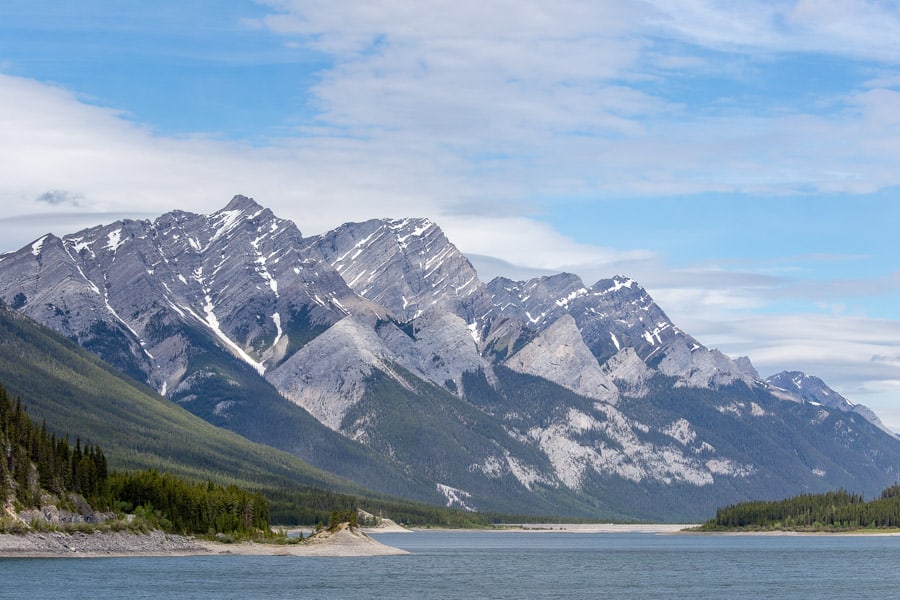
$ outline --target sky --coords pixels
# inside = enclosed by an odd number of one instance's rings
[[[78,0],[4,0],[0,5],[0,252],[15,250],[48,232],[62,235],[123,218],[151,218],[175,209],[211,214],[244,193],[313,236],[347,222],[379,217],[430,217],[472,261],[484,281],[501,274],[518,280],[566,270],[590,283],[617,274],[631,276],[645,287],[676,324],[705,344],[734,357],[748,355],[763,377],[788,369],[819,376],[849,400],[872,407],[887,425],[900,432],[900,260],[900,3],[894,1],[540,0],[259,0]]]

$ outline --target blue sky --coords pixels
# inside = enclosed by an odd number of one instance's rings
[[[16,249],[48,231],[60,234],[124,217],[151,217],[174,208],[212,213],[237,193],[249,194],[310,234],[371,217],[428,216],[474,261],[484,280],[498,274],[520,278],[567,269],[591,282],[619,272],[639,279],[680,327],[732,356],[748,354],[763,375],[796,368],[821,377],[852,401],[868,404],[900,431],[900,267],[896,229],[900,221],[900,7],[897,2],[652,0],[468,1],[331,0],[58,2],[7,0],[0,8],[0,251]]]

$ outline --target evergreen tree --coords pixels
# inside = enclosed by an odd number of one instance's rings
[[[752,501],[726,507],[718,510],[715,518],[703,526],[709,529],[724,528],[728,529],[741,528],[810,529],[842,529],[900,527],[900,486],[891,486],[883,491],[880,498],[866,503],[860,494],[852,494],[842,490],[820,494],[802,494],[793,498],[772,502]]]
[[[81,493],[89,499],[99,496],[108,475],[107,463],[100,448],[89,444],[84,452],[78,439],[74,453],[65,439],[58,439],[47,431],[46,421],[37,426],[28,416],[20,400],[12,402],[4,388],[0,384],[0,464],[0,492],[5,500],[14,491],[17,502],[27,507],[39,505],[42,488],[57,495],[72,491]]]

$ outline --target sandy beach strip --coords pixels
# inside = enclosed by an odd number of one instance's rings
[[[667,523],[657,524],[620,524],[616,523],[596,524],[573,524],[534,523],[517,525],[522,531],[536,532],[591,533],[595,534],[608,533],[637,533],[666,534],[677,533],[696,526],[695,524],[671,524]]]

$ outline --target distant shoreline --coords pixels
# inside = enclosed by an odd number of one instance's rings
[[[894,529],[855,529],[846,531],[780,530],[686,530],[679,532],[688,535],[754,536],[766,537],[771,536],[820,536],[843,537],[893,537],[900,536],[900,530]]]
[[[840,536],[850,537],[881,536],[885,537],[900,536],[900,529],[875,530],[863,529],[840,531],[745,530],[731,530],[709,531],[695,529],[700,524],[671,524],[667,523],[647,524],[613,524],[524,523],[520,524],[499,525],[493,528],[479,529],[441,528],[420,527],[409,530],[416,532],[440,532],[444,531],[467,532],[518,532],[537,533],[602,534],[616,534],[633,533],[671,535],[702,535],[747,536]],[[376,530],[369,530],[370,533],[381,533]]]
[[[486,528],[452,528],[430,527],[416,527],[409,530],[416,532],[433,532],[448,531],[471,532],[494,532],[561,533],[581,534],[626,533],[672,534],[680,532],[686,528],[696,527],[696,524],[618,524],[610,523],[588,524],[576,523],[572,524],[562,523],[518,523],[514,524],[502,524]],[[370,533],[382,533],[377,530],[369,530]]]

